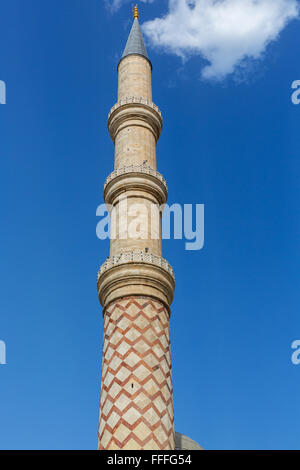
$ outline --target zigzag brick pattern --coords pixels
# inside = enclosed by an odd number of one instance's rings
[[[171,450],[175,448],[174,437],[173,397],[172,382],[169,325],[169,314],[165,306],[160,302],[148,297],[130,297],[120,299],[110,304],[105,312],[104,321],[104,334],[99,434],[98,450],[140,450]]]

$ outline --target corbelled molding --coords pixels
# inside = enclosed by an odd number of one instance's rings
[[[132,193],[143,197],[143,194],[147,196],[152,196],[152,203],[162,205],[167,202],[168,192],[166,181],[160,173],[148,166],[144,165],[132,165],[128,167],[123,167],[114,171],[107,179],[104,186],[104,199],[107,204],[113,205],[120,196],[125,192],[128,196]]]
[[[158,109],[153,103],[151,104],[146,100],[142,98],[138,100],[136,99],[128,100],[123,100],[115,106],[113,111],[109,114],[108,123],[108,127],[111,138],[114,142],[118,133],[125,128],[132,126],[140,126],[150,130],[153,134],[157,142],[159,138],[162,130],[163,123],[161,114]]]
[[[129,252],[108,258],[106,262],[102,265],[98,274],[98,280],[97,284],[100,303],[105,308],[112,302],[120,298],[132,295],[143,295],[155,298],[161,301],[169,308],[173,300],[175,285],[175,278],[173,270],[169,263],[161,257],[151,254],[140,252]]]

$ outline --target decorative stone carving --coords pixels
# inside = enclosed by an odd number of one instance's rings
[[[171,450],[175,448],[174,433],[173,400],[169,326],[170,306],[173,300],[175,281],[172,267],[161,256],[161,207],[167,200],[168,191],[165,179],[156,170],[156,143],[160,136],[163,124],[161,112],[152,101],[151,65],[147,55],[136,15],[123,57],[118,66],[118,101],[111,110],[108,117],[108,128],[115,147],[115,169],[107,179],[104,188],[104,197],[111,214],[111,225],[110,256],[99,270],[97,285],[99,300],[103,307],[104,325],[104,334],[99,436],[99,450],[136,450],[140,449]],[[135,214],[139,214],[139,221],[132,232],[128,227],[128,222],[135,222]]]
[[[157,142],[159,138],[162,130],[163,122],[161,112],[159,111],[157,106],[152,103],[149,104],[148,100],[141,98],[140,99],[132,98],[127,100],[123,100],[116,104],[112,111],[110,113],[108,119],[108,127],[112,140],[115,141],[117,133],[124,128],[131,126],[139,126],[144,127],[152,132]]]
[[[104,186],[104,199],[107,204],[114,204],[114,202],[119,196],[125,192],[134,192],[137,196],[140,192],[142,197],[142,193],[150,195],[154,198],[152,202],[161,205],[166,203],[168,195],[167,185],[165,180],[161,174],[147,165],[133,165],[120,168],[111,173],[107,179]]]
[[[111,303],[107,309],[104,321],[104,327],[101,405],[98,449],[103,450],[134,450],[138,449],[151,450],[171,450],[175,448],[174,437],[173,392],[172,379],[169,322],[169,314],[166,308],[161,302],[141,296],[136,297],[126,297]]]

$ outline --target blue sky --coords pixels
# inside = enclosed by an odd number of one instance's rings
[[[195,439],[207,449],[299,449],[299,400],[300,368],[291,363],[291,343],[300,337],[299,300],[299,201],[300,107],[291,103],[291,83],[300,78],[299,50],[300,21],[290,21],[282,30],[278,39],[263,50],[261,59],[248,62],[221,77],[203,78],[202,45],[192,52],[184,47],[181,52],[185,59],[178,58],[176,46],[165,45],[165,53],[147,36],[148,51],[153,64],[153,98],[164,114],[164,130],[158,146],[158,168],[168,181],[170,203],[205,203],[205,248],[199,252],[185,251],[185,240],[164,241],[164,255],[175,269],[177,282],[171,320],[173,370],[176,429]],[[0,57],[0,78],[7,84],[7,105],[0,105],[1,187],[2,192],[0,334],[7,347],[7,365],[0,367],[0,449],[96,449],[101,370],[102,320],[96,289],[97,270],[108,254],[108,241],[102,242],[96,238],[96,208],[102,201],[103,182],[113,167],[113,146],[106,128],[107,113],[116,100],[117,81],[116,66],[125,44],[131,24],[130,2],[113,13],[101,0],[6,0],[1,4]],[[168,14],[167,0],[141,5],[141,23]]]

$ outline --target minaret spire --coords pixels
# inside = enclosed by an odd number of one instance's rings
[[[123,56],[118,66],[118,99],[108,115],[108,128],[115,147],[114,170],[107,178],[104,188],[104,199],[111,212],[111,227],[110,256],[100,269],[97,282],[99,299],[103,307],[104,331],[99,436],[98,449],[103,450],[171,450],[175,449],[174,432],[173,398],[169,321],[175,285],[173,269],[162,256],[161,227],[161,214],[159,208],[165,205],[168,195],[166,181],[156,169],[156,145],[162,130],[162,118],[160,110],[152,101],[152,68],[148,57],[138,19],[137,6],[134,11],[134,21]],[[132,226],[132,221],[135,213],[138,217]]]
[[[139,14],[137,4],[134,8],[134,21],[127,41],[125,49],[123,54],[122,59],[127,56],[135,54],[143,56],[149,60],[148,54],[146,48],[142,32],[140,27],[139,20]]]

